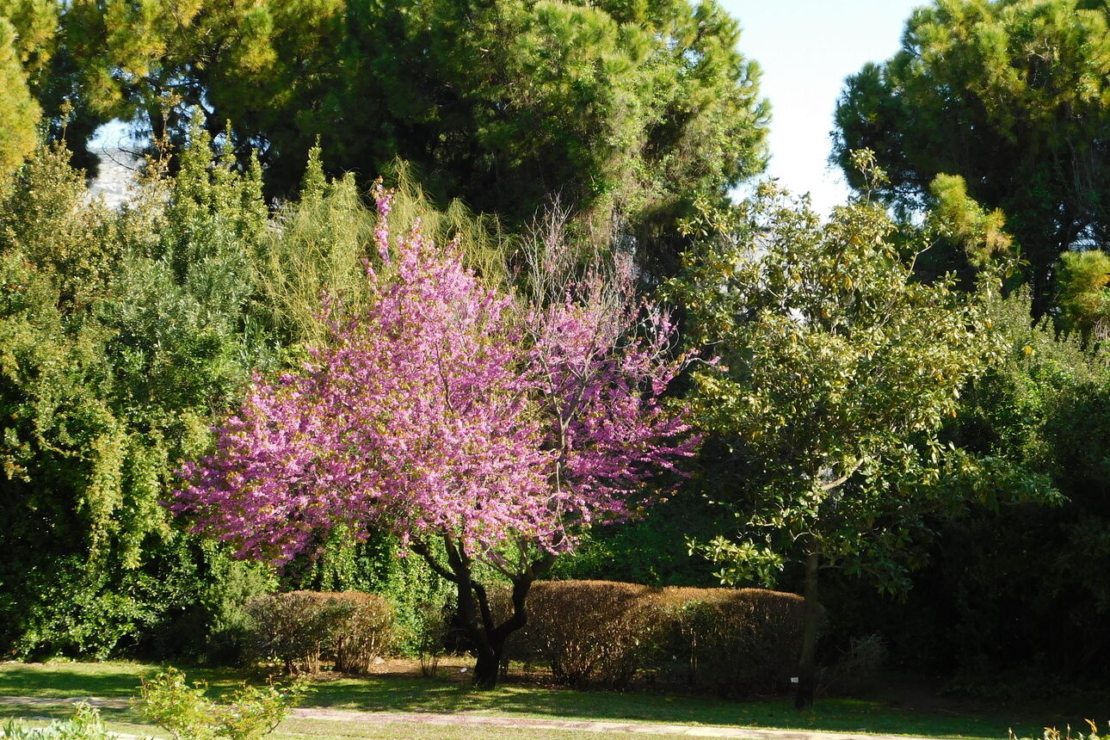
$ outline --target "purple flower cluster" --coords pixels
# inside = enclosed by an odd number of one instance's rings
[[[643,481],[694,450],[683,413],[667,413],[659,397],[682,365],[666,353],[674,331],[665,315],[626,303],[615,311],[598,288],[533,311],[514,310],[513,297],[490,289],[464,267],[458,248],[435,246],[416,229],[391,244],[388,227],[389,195],[380,191],[377,246],[385,268],[366,271],[371,299],[366,310],[332,324],[330,341],[313,350],[304,369],[271,380],[257,375],[240,411],[217,428],[214,453],[181,469],[184,484],[170,505],[174,512],[194,516],[195,528],[234,543],[240,556],[265,559],[278,565],[315,546],[322,534],[342,524],[361,536],[373,528],[389,528],[406,541],[445,536],[469,552],[486,553],[511,539],[557,552],[574,548],[575,534],[591,524],[622,520],[643,504]]]

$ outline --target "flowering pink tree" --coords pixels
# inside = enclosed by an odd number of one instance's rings
[[[387,226],[390,196],[380,193],[379,268],[366,267],[372,300],[360,314],[333,323],[330,342],[313,350],[301,371],[270,380],[257,376],[240,412],[218,428],[216,452],[182,470],[187,484],[176,495],[173,511],[195,516],[195,528],[236,544],[239,554],[280,564],[317,543],[320,535],[341,524],[362,537],[372,528],[389,528],[457,589],[459,614],[477,654],[476,684],[494,686],[506,638],[526,622],[525,602],[532,582],[548,570],[557,555],[574,549],[577,534],[592,524],[621,521],[643,504],[642,485],[650,475],[693,450],[682,415],[666,413],[659,397],[681,365],[666,358],[672,328],[661,314],[634,309],[594,273],[576,293],[523,311],[463,267],[457,248],[439,249],[415,231],[391,245]],[[499,624],[493,619],[485,586],[472,576],[477,559],[498,568],[512,582],[512,615]],[[432,541],[442,542],[445,561],[438,560]]]

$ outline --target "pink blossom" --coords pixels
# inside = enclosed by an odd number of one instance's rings
[[[660,397],[682,365],[668,356],[673,327],[665,314],[622,301],[616,311],[595,274],[558,302],[525,312],[512,310],[512,297],[487,288],[463,264],[456,244],[440,250],[416,229],[391,245],[388,226],[389,194],[378,190],[380,220],[375,242],[383,262],[395,267],[380,276],[368,268],[369,305],[359,314],[332,321],[329,341],[313,349],[305,368],[269,379],[257,375],[239,411],[216,429],[216,450],[180,470],[185,482],[170,508],[193,517],[195,528],[236,544],[239,555],[281,563],[315,546],[330,529],[342,524],[361,537],[374,528],[389,528],[407,542],[447,537],[462,552],[486,554],[512,539],[554,553],[574,548],[577,534],[592,524],[624,520],[645,503],[644,483],[661,469],[670,469],[695,448],[683,413],[668,413]]]

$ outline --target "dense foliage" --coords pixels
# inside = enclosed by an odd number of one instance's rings
[[[1049,320],[1030,326],[1027,293],[993,303],[989,315],[1006,342],[1001,360],[968,389],[958,414],[944,435],[962,448],[1026,472],[1008,488],[1022,483],[1057,494],[1055,507],[1016,502],[999,505],[969,503],[965,517],[928,522],[936,534],[925,551],[929,564],[917,574],[904,604],[877,603],[848,584],[839,584],[834,609],[857,630],[880,630],[900,638],[891,642],[892,659],[902,666],[957,674],[956,688],[1004,696],[1050,693],[1037,674],[1089,680],[1101,675],[1110,647],[1102,628],[1110,605],[1107,572],[1107,430],[1110,426],[1107,359],[1103,349],[1085,349],[1078,337],[1058,337]]]
[[[0,91],[0,146],[0,181],[7,179],[34,148],[36,143],[36,127],[40,114],[39,106],[30,94],[16,43],[16,30],[9,21],[0,14]]]
[[[912,247],[900,253],[892,223],[878,207],[862,201],[837,209],[827,223],[769,190],[738,216],[735,225],[691,255],[687,270],[675,284],[693,318],[690,340],[713,347],[720,360],[694,373],[694,401],[700,425],[731,441],[730,457],[743,468],[740,490],[715,494],[737,510],[742,523],[739,541],[720,536],[705,547],[708,555],[722,566],[720,576],[726,582],[755,577],[772,583],[786,556],[805,561],[805,595],[810,607],[798,703],[812,702],[819,569],[840,565],[876,575],[887,588],[895,588],[904,571],[898,561],[925,511],[949,506],[941,481],[943,451],[937,436],[945,418],[957,415],[962,385],[982,372],[991,348],[986,338],[988,323],[983,307],[953,291],[949,280],[925,284],[912,280]],[[960,462],[943,474],[960,475]]]
[[[2,437],[4,532],[3,640],[10,651],[106,655],[122,641],[132,640],[198,600],[197,583],[222,555],[175,530],[158,502],[165,496],[175,458],[199,452],[207,443],[207,416],[237,394],[251,364],[266,364],[269,350],[249,332],[249,246],[264,224],[256,179],[207,168],[209,157],[187,159],[173,187],[147,204],[116,214],[86,203],[83,179],[67,167],[65,152],[49,147],[21,170],[0,217],[3,283]]]
[[[286,196],[295,190],[309,146],[320,140],[329,173],[356,172],[364,184],[398,156],[415,164],[441,199],[462,198],[470,207],[523,224],[556,197],[583,214],[583,225],[606,234],[618,219],[628,220],[659,269],[674,267],[667,224],[696,197],[723,199],[730,186],[763,169],[768,106],[758,97],[758,70],[736,51],[740,27],[713,0],[649,2],[554,0],[499,0],[495,2],[326,0],[232,3],[198,0],[159,2],[12,0],[0,6],[0,17],[10,17],[34,51],[24,51],[24,70],[0,57],[0,75],[11,77],[2,111],[36,105],[27,95],[28,81],[51,122],[53,133],[83,153],[86,138],[97,125],[113,119],[131,121],[140,132],[185,141],[192,112],[199,110],[210,136],[227,131],[242,162],[252,148],[262,160],[271,194]],[[31,117],[21,115],[19,133],[32,130]],[[0,29],[0,50],[10,44]]]
[[[930,186],[940,174],[963,176],[971,196],[989,208],[1002,208],[1025,261],[1037,316],[1045,311],[1053,297],[1052,267],[1063,250],[1095,246],[1107,239],[1107,191],[1110,184],[1110,165],[1105,144],[1110,120],[1107,81],[1110,77],[1108,12],[1104,4],[1082,0],[940,0],[915,11],[907,23],[900,52],[883,64],[870,64],[850,78],[838,106],[835,157],[854,186],[862,182],[849,161],[852,149],[871,148],[891,179],[881,192],[888,202],[909,210],[931,203]],[[937,259],[953,267],[968,264],[958,247]]]

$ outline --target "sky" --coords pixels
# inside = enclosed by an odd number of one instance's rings
[[[912,10],[928,2],[918,0],[718,0],[724,9],[740,22],[742,32],[739,47],[744,56],[759,63],[763,74],[760,85],[763,96],[770,100],[772,115],[769,139],[771,155],[769,174],[795,194],[810,193],[816,210],[823,214],[845,199],[849,191],[838,171],[828,168],[834,107],[846,77],[858,71],[868,61],[880,62],[890,58],[898,50],[904,25]]]

